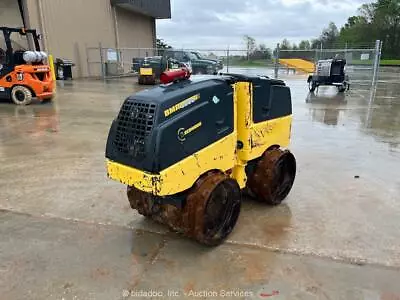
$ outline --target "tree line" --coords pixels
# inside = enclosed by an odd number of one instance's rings
[[[256,40],[252,37],[246,34],[243,38],[246,46],[247,54],[247,60],[254,59],[271,59],[272,57],[272,51],[271,49],[266,47],[266,45],[262,43],[258,45],[256,44]]]
[[[383,40],[383,58],[400,58],[400,0],[377,0],[376,2],[362,5],[358,10],[358,15],[349,17],[344,26],[339,30],[335,23],[330,22],[328,26],[324,28],[321,34],[318,38],[310,40],[304,40],[297,44],[285,39],[280,43],[280,49],[285,50],[307,50],[320,48],[321,46],[326,49],[331,48],[358,47],[356,45],[373,45],[376,40]]]

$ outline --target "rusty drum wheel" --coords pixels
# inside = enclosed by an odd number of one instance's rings
[[[216,246],[223,242],[232,231],[238,219],[241,205],[241,192],[237,182],[225,174],[216,172],[211,172],[199,178],[187,194],[185,205],[183,209],[167,204],[158,204],[155,200],[153,195],[139,190],[134,187],[128,186],[127,194],[131,207],[139,212],[143,216],[151,218],[157,222],[167,225],[173,230],[194,239],[203,244],[210,246]]]
[[[154,202],[151,194],[143,192],[134,187],[128,185],[127,190],[127,194],[130,205],[132,209],[136,209],[139,213],[140,214],[144,216],[149,217],[152,215],[152,206]]]
[[[193,188],[189,193],[183,215],[183,219],[187,235],[195,239],[200,243],[211,246],[216,246],[223,242],[232,231],[238,219],[241,205],[241,196],[240,189],[236,181],[221,173],[209,173],[198,180]]]
[[[296,172],[296,162],[295,158],[291,152],[287,150],[284,151],[280,149],[274,149],[265,152],[256,167],[254,172],[250,177],[248,181],[248,187],[255,195],[258,200],[265,202],[271,205],[279,205],[288,195],[294,183]]]
[[[182,209],[168,204],[160,204],[156,201],[155,196],[149,193],[144,192],[134,187],[128,186],[127,191],[128,199],[130,203],[131,208],[138,211],[138,213],[146,217],[154,220],[155,222],[169,226],[173,230],[179,232],[185,232],[185,231],[182,225]]]

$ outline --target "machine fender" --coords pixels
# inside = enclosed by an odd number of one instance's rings
[[[250,161],[256,158],[261,156],[265,151],[273,145],[278,145],[283,148],[287,148],[290,143],[291,128],[292,120],[292,115],[287,116],[278,118],[255,124],[252,126],[252,130],[250,142],[250,149],[246,151],[243,151],[244,158],[246,161]]]
[[[11,94],[11,92],[14,87],[20,85],[18,86],[23,86],[30,90],[32,94],[33,97],[36,97],[36,94],[34,90],[29,85],[23,84],[14,84],[9,90],[10,96]]]

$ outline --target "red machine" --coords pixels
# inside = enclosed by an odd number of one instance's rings
[[[190,70],[186,67],[181,67],[183,68],[170,70],[163,72],[160,76],[160,80],[161,84],[167,84],[169,83],[183,80],[188,79],[190,78],[191,74]]]

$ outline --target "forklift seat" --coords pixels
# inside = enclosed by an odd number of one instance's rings
[[[13,56],[14,62],[16,65],[21,65],[25,64],[25,62],[23,58],[23,54],[26,52],[23,50],[17,50],[16,52],[15,50]]]

